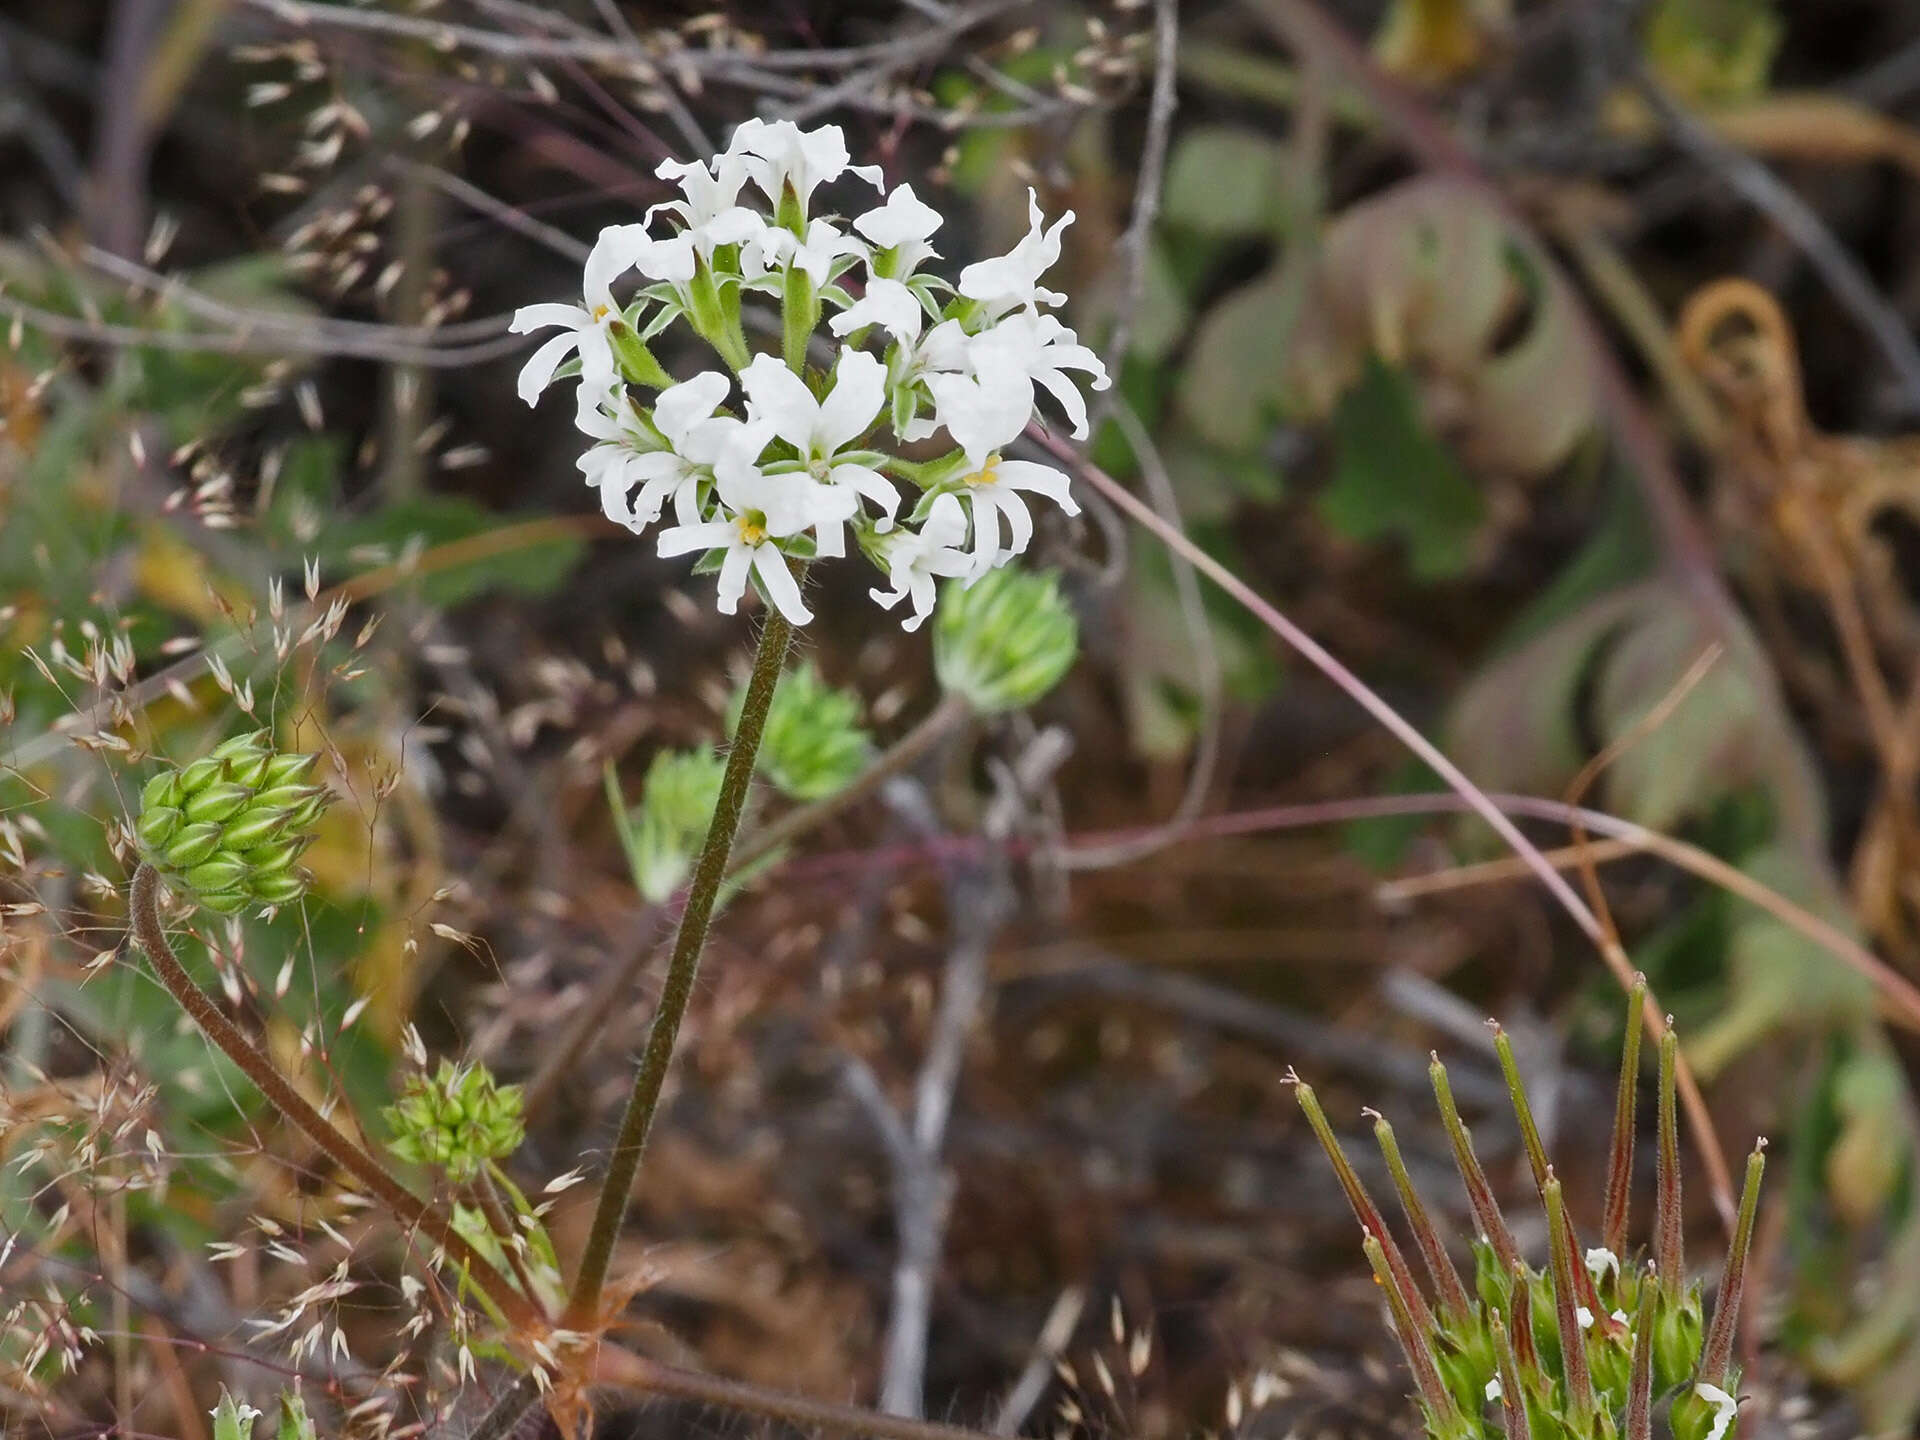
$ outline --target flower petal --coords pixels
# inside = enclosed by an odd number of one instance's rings
[[[822,456],[831,456],[868,431],[886,402],[886,368],[880,360],[865,351],[847,350],[842,353],[835,372],[835,385],[819,408],[814,434]]]
[[[752,551],[752,563],[772,603],[792,623],[802,625],[809,623],[814,617],[804,604],[799,587],[782,553],[774,545],[762,544]]]
[[[580,334],[569,331],[553,337],[542,344],[527,361],[519,373],[516,384],[518,397],[529,405],[535,404],[566,356],[580,348]]]

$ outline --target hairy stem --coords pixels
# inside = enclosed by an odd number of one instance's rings
[[[749,789],[767,715],[791,644],[793,627],[777,609],[769,607],[713,818],[695,866],[660,997],[609,1160],[609,1169],[597,1202],[589,1237],[567,1306],[567,1325],[597,1332],[602,1291],[653,1118],[671,1062],[679,1030],[692,995],[707,934]]]
[[[449,1217],[408,1190],[375,1159],[327,1120],[194,982],[171,948],[158,912],[159,874],[144,861],[135,870],[130,887],[130,918],[134,936],[148,955],[162,984],[208,1039],[241,1069],[277,1110],[363,1186],[400,1221],[429,1235],[487,1296],[515,1329],[538,1328],[544,1320],[531,1301],[456,1232]]]
[[[964,698],[950,693],[908,732],[876,758],[870,766],[840,791],[799,807],[751,833],[740,854],[727,867],[729,875],[740,872],[825,823],[829,819],[874,794],[889,779],[907,770],[971,713]]]

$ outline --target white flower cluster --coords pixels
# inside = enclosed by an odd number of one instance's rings
[[[1034,415],[1038,385],[1062,407],[1078,439],[1088,434],[1086,405],[1071,371],[1108,386],[1102,361],[1048,310],[1066,299],[1038,282],[1057,257],[1070,212],[1048,228],[1030,191],[1030,231],[1008,254],[965,267],[956,284],[921,270],[942,217],[903,183],[843,229],[837,216],[812,214],[814,191],[849,174],[883,190],[878,168],[852,165],[840,129],[750,120],[738,127],[726,152],[702,163],[663,162],[656,173],[677,183],[684,197],[651,208],[640,223],[605,228],[584,265],[584,304],[524,306],[513,319],[515,333],[559,325],[521,370],[518,393],[531,405],[556,378],[579,376],[577,426],[595,442],[578,463],[610,518],[639,534],[671,508],[673,522],[656,537],[660,555],[703,554],[702,568],[719,570],[719,609],[732,614],[750,579],[795,624],[811,620],[789,561],[845,556],[848,532],[890,583],[871,592],[884,608],[909,599],[913,630],[932,609],[936,576],[972,581],[1026,549],[1034,529],[1022,492],[1040,495],[1077,514],[1066,474],[1044,465],[1001,457]],[[676,319],[684,319],[728,365],[675,383],[647,344]],[[740,317],[745,292],[765,292],[781,304],[783,355],[750,353]],[[917,462],[894,452],[945,430],[951,451]],[[631,269],[647,282],[624,307],[612,285]],[[856,269],[862,282],[857,295],[842,283]],[[659,391],[649,407],[634,398],[643,389]],[[896,479],[919,493],[908,505]]]

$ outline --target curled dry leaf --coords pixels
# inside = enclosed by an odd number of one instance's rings
[[[1544,475],[1562,463],[1594,422],[1596,395],[1591,363],[1558,280],[1527,237],[1517,232],[1473,186],[1445,176],[1405,181],[1345,211],[1327,230],[1283,383],[1284,398],[1307,415],[1327,414],[1373,355],[1419,376],[1430,415],[1472,467],[1525,477]]]

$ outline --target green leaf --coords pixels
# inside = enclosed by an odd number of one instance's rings
[[[1280,221],[1287,178],[1287,153],[1279,143],[1258,133],[1232,127],[1201,127],[1182,136],[1169,161],[1162,211],[1169,224],[1215,236],[1240,237],[1271,233]]]
[[[1370,541],[1395,535],[1406,542],[1414,577],[1429,581],[1461,573],[1471,564],[1485,512],[1479,493],[1424,422],[1412,380],[1375,357],[1369,357],[1358,384],[1343,396],[1333,419],[1337,458],[1335,478],[1318,505],[1324,521],[1351,540]]]

